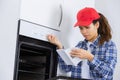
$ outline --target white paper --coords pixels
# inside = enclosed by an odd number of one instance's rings
[[[70,53],[71,49],[65,49],[67,50],[63,49],[58,49],[57,51],[60,56],[67,65],[72,65],[77,66],[77,64],[81,61],[83,60],[77,57],[71,57]]]

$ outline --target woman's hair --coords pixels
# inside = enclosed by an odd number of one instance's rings
[[[99,19],[93,21],[93,24],[95,24],[98,20],[99,24],[98,33],[100,36],[99,46],[100,45],[102,45],[105,41],[109,41],[112,37],[111,32],[111,28],[109,24],[107,19],[103,14],[99,13],[100,17]]]

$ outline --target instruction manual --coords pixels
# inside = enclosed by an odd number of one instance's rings
[[[57,52],[59,55],[67,65],[72,65],[77,66],[77,64],[81,61],[83,60],[77,57],[72,57],[70,54],[71,48],[69,49],[58,49]]]

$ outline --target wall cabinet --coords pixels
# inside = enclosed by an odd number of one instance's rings
[[[20,18],[25,20],[29,21],[45,26],[56,29],[60,29],[59,28],[61,21],[61,17],[62,19],[61,14],[62,16],[61,9],[60,0],[22,0],[21,3],[21,13]]]

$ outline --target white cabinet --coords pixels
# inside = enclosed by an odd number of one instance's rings
[[[49,27],[55,29],[59,29],[59,28],[61,21],[61,17],[62,19],[61,14],[62,14],[61,11],[60,0],[22,0],[21,3],[21,11],[20,18],[31,22],[39,24],[43,26]]]

